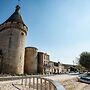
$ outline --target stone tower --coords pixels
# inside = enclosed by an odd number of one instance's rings
[[[46,53],[40,52],[38,52],[38,73],[43,74],[48,74],[49,72],[49,65],[48,65],[50,60],[50,56]]]
[[[18,5],[17,4],[15,12],[3,23],[0,26],[0,64],[1,62],[0,67],[0,72],[2,73],[19,74],[23,74],[24,70],[24,60],[25,44],[25,39],[27,32],[27,27],[24,23],[20,14],[19,9],[20,11],[20,6]]]
[[[37,67],[38,63],[37,58],[38,52],[37,51],[38,49],[34,47],[26,47],[25,50],[25,66],[24,70],[25,68],[25,73],[30,74],[37,74]]]

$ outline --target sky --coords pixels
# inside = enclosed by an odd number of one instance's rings
[[[44,52],[49,54],[50,56],[50,60],[58,62],[59,61],[62,63],[69,64],[73,64],[73,61],[76,62],[76,59],[80,56],[81,52],[85,51],[90,52],[90,0],[21,0],[19,3],[19,4],[21,8],[20,13],[22,17],[25,24],[27,25],[28,29],[26,40],[26,46],[37,47],[39,52]],[[15,8],[15,7],[18,3],[18,0],[0,0],[0,23],[2,23],[14,12]]]

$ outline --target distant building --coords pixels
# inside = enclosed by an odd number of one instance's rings
[[[62,73],[62,69],[63,69],[61,64],[59,63],[61,62],[56,62],[50,61],[49,64],[50,70],[50,74],[58,74]]]
[[[54,74],[54,62],[53,61],[49,61],[49,68],[50,66],[49,70],[50,74]]]
[[[61,64],[63,68],[62,70],[64,71],[62,71],[63,73],[68,72],[77,71],[76,66],[77,65],[65,64]]]

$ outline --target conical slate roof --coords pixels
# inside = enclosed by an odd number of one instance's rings
[[[23,21],[21,16],[19,12],[20,8],[19,4],[18,6],[17,4],[15,12],[2,24],[9,22],[15,22],[23,24],[25,26],[26,26]]]

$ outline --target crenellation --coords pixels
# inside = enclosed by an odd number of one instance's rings
[[[17,28],[21,30],[26,33],[27,36],[27,27],[22,24],[19,23],[18,25],[16,22],[11,23],[13,22],[9,22],[7,23],[6,23],[0,26],[0,31],[7,30],[5,29],[12,28]]]

